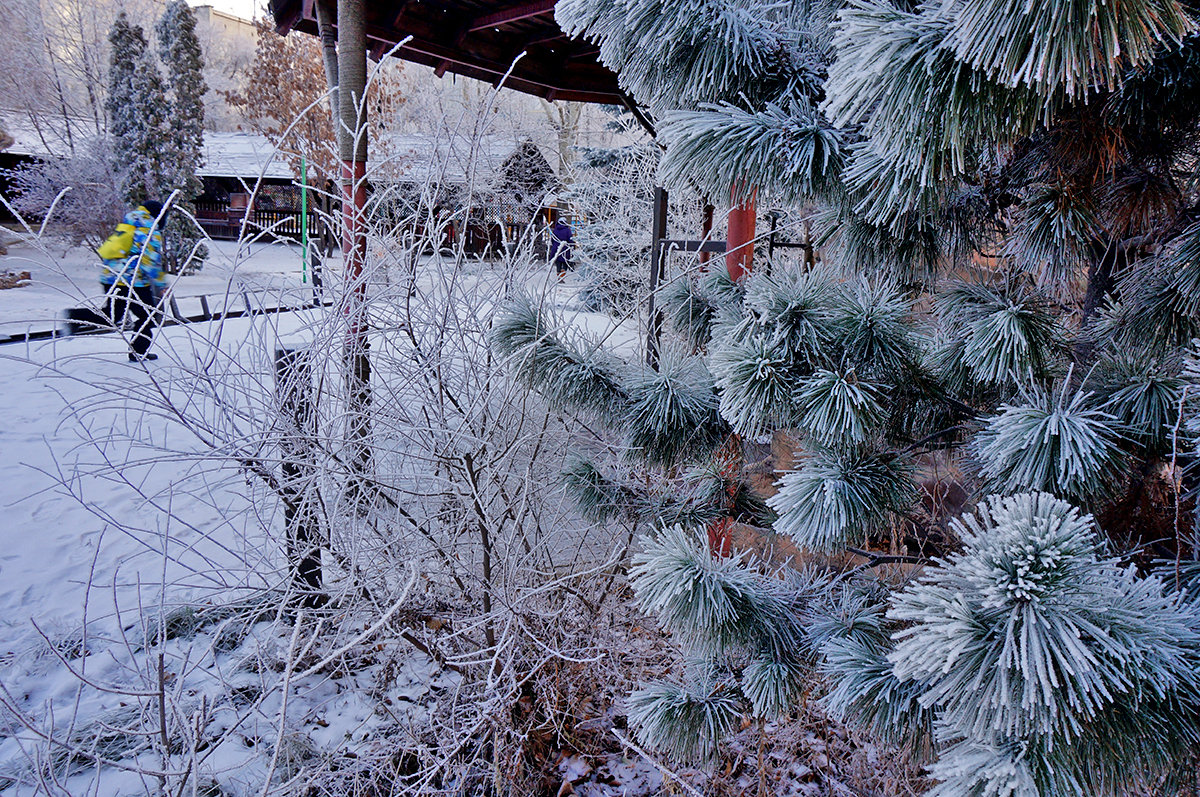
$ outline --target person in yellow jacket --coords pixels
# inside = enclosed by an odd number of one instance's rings
[[[127,213],[115,232],[96,250],[102,261],[100,282],[106,293],[106,312],[115,327],[121,325],[127,313],[135,319],[134,335],[130,342],[129,361],[134,362],[154,360],[158,357],[149,351],[156,312],[166,286],[162,268],[163,240],[162,230],[166,223],[167,212],[159,201],[149,200]]]

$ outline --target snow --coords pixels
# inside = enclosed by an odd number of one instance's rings
[[[257,178],[291,180],[293,176],[290,166],[278,149],[263,135],[240,132],[219,132],[205,131],[202,153],[202,164],[197,173],[200,177],[225,177],[240,178],[252,184]]]
[[[163,766],[142,738],[104,729],[144,721],[145,699],[130,696],[158,689],[154,658],[141,644],[147,620],[244,596],[259,600],[281,569],[272,517],[263,517],[243,474],[226,464],[193,456],[204,449],[166,418],[138,416],[124,399],[138,391],[171,383],[170,374],[202,374],[200,363],[215,348],[239,367],[239,378],[269,381],[274,346],[306,339],[327,308],[167,327],[157,332],[154,349],[162,358],[148,368],[126,362],[126,346],[117,335],[97,335],[0,345],[0,505],[0,681],[8,709],[0,708],[0,795],[40,794],[29,757],[37,748],[35,734],[12,709],[57,737],[95,742],[99,754],[150,770]],[[319,673],[288,686],[288,709],[282,702],[292,620],[271,616],[243,629],[222,615],[161,644],[171,705],[196,721],[208,746],[199,770],[229,794],[258,793],[269,770],[278,732],[283,729],[273,779],[279,783],[298,772],[308,757],[368,749],[395,734],[416,733],[441,695],[460,680],[395,635],[383,635],[355,665]],[[87,249],[44,249],[22,242],[0,259],[0,269],[31,270],[32,286],[0,291],[0,335],[54,323],[64,307],[95,297],[96,260]],[[199,275],[176,278],[173,289],[182,301],[203,294],[237,298],[242,290],[259,290],[279,297],[304,296],[297,249],[279,245],[214,242],[212,260]],[[99,777],[85,759],[73,765],[59,787],[67,794],[117,795],[154,792],[158,783],[137,772],[104,766]],[[565,315],[617,347],[636,348],[638,334],[600,315],[575,312],[574,282],[558,285],[542,288]],[[605,777],[649,784],[656,782],[654,769],[618,758],[596,767]],[[325,621],[344,637],[366,629],[360,617],[335,616]],[[543,287],[548,269],[529,274],[531,286]],[[108,690],[81,689],[80,675]],[[321,632],[308,621],[300,642]],[[473,272],[485,276],[496,264],[477,264]],[[176,450],[181,456],[163,460],[156,452]],[[337,281],[337,261],[328,266],[331,282]]]
[[[224,586],[211,580],[213,569],[244,564],[231,561],[232,529],[225,528],[224,541],[215,537],[221,525],[211,505],[195,497],[173,494],[170,488],[183,475],[169,466],[135,465],[122,469],[123,486],[108,478],[88,478],[103,468],[102,457],[119,464],[138,454],[111,437],[99,451],[86,444],[87,429],[102,431],[121,424],[121,407],[76,414],[96,401],[95,387],[115,375],[134,382],[149,383],[148,371],[125,361],[126,345],[113,335],[99,335],[0,348],[0,416],[7,420],[0,434],[0,447],[6,454],[0,465],[0,503],[7,518],[0,540],[0,626],[4,647],[18,647],[27,640],[31,609],[51,628],[66,631],[81,623],[86,598],[90,603],[90,618],[111,619],[118,600],[128,607],[137,605],[130,591],[138,583],[155,583],[165,571],[168,580],[200,588]],[[241,494],[227,489],[228,474],[214,473],[211,503],[248,511]],[[161,330],[156,347],[166,359],[190,356],[181,344],[187,333],[176,329]],[[171,497],[173,514],[190,522],[190,527],[161,527],[162,512],[151,500]],[[105,519],[111,517],[146,531],[139,540],[115,531]],[[164,422],[146,431],[162,443],[173,430]],[[243,335],[253,322],[239,319],[226,322],[230,331]],[[87,585],[91,568],[96,587],[89,596]],[[259,557],[250,550],[241,551],[252,562]],[[297,320],[284,316],[284,325]]]
[[[138,463],[139,453],[119,436],[103,437],[105,429],[122,427],[121,405],[78,414],[98,402],[95,386],[123,379],[128,384],[147,383],[150,372],[125,362],[125,345],[113,335],[102,335],[0,348],[0,416],[7,420],[0,434],[0,503],[7,518],[0,535],[0,677],[19,706],[34,713],[43,705],[69,706],[79,684],[40,639],[39,627],[55,647],[76,646],[84,655],[75,663],[96,680],[129,683],[128,660],[121,665],[109,650],[113,642],[138,635],[141,614],[180,600],[198,601],[240,586],[258,586],[250,569],[258,562],[269,564],[274,554],[252,524],[233,525],[251,509],[233,470],[217,468],[204,476],[210,491],[173,491],[176,482],[199,475],[189,463]],[[187,341],[189,329],[162,330],[158,346],[166,361],[195,356]],[[91,695],[79,708],[84,721],[120,709],[111,695]],[[19,758],[16,735],[0,745],[0,760],[9,770]],[[176,434],[163,420],[139,427],[159,443]],[[261,319],[227,321],[228,331],[248,336]],[[123,789],[132,786],[125,774],[110,773],[106,788]],[[134,460],[114,473],[105,468],[105,460],[122,463]],[[279,316],[283,332],[299,318]],[[165,519],[162,502],[170,502],[172,520]],[[88,445],[86,437],[100,435],[98,445]]]
[[[391,179],[418,182],[462,182],[472,178],[478,184],[486,183],[497,175],[504,161],[518,149],[519,141],[515,135],[496,133],[473,135],[451,132],[437,136],[414,133],[385,132],[374,138],[369,166],[373,179]],[[197,176],[237,178],[252,186],[259,179],[290,180],[295,178],[290,165],[279,149],[261,134],[245,132],[221,132],[205,131],[202,149],[202,164],[197,171]],[[6,152],[16,155],[43,157],[50,156],[57,143],[48,146],[26,120],[14,116],[4,121],[3,128],[14,138],[14,143]]]
[[[97,303],[103,293],[98,280],[99,266],[95,253],[84,247],[65,247],[52,243],[31,243],[28,239],[9,244],[9,256],[0,258],[0,270],[30,271],[31,285],[0,291],[0,337],[56,328],[60,324],[64,308]],[[226,241],[209,241],[210,257],[200,272],[193,275],[168,277],[183,314],[190,315],[200,312],[198,296],[207,295],[214,312],[229,305],[241,307],[241,291],[267,294],[268,304],[273,304],[282,297],[311,298],[311,284],[301,283],[301,260],[298,247],[275,243],[246,243]],[[325,267],[334,277],[340,267],[340,254],[328,260]]]

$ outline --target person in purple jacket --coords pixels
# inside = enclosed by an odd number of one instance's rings
[[[561,280],[572,263],[573,230],[563,219],[557,218],[551,229],[551,240],[549,252],[552,267],[557,271],[558,276]]]

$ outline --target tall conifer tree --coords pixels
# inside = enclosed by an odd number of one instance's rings
[[[128,135],[130,161],[129,194],[130,201],[135,204],[150,199],[165,199],[175,173],[174,153],[170,145],[170,109],[158,63],[151,50],[145,49],[135,65],[131,81],[132,127]]]
[[[120,12],[108,36],[110,51],[109,87],[106,105],[109,131],[112,137],[114,157],[120,169],[130,168],[135,161],[137,146],[137,102],[134,87],[134,78],[139,64],[148,45],[142,28],[131,23],[124,12]]]
[[[1194,5],[1170,0],[1022,3],[982,0],[918,4],[863,0],[560,0],[555,13],[564,30],[593,40],[624,86],[656,116],[666,146],[660,176],[670,184],[698,185],[718,197],[756,186],[766,202],[820,208],[821,265],[765,268],[736,285],[721,274],[676,274],[667,309],[683,341],[656,372],[616,356],[525,298],[494,326],[494,342],[517,378],[608,431],[625,463],[578,463],[563,477],[587,517],[652,527],[631,572],[638,600],[697,655],[677,679],[650,685],[631,696],[630,719],[643,741],[681,757],[714,754],[743,717],[785,716],[816,680],[830,713],[919,755],[931,749],[937,796],[1110,797],[1152,790],[1178,795],[1180,779],[1194,778],[1200,741],[1200,616],[1194,560],[1200,557],[1188,495],[1200,426],[1200,360],[1190,342],[1200,331],[1200,22]],[[706,531],[715,520],[749,523],[792,538],[821,569],[773,571],[747,557],[725,557]],[[750,438],[772,434],[795,448],[764,510],[733,455]],[[902,590],[870,573],[899,554],[922,569]],[[870,549],[855,572],[839,572],[823,556]],[[959,507],[941,504],[951,490],[964,496]]]
[[[189,217],[195,215],[192,199],[202,193],[202,183],[196,173],[201,164],[204,133],[204,96],[208,89],[203,76],[204,60],[201,45],[196,32],[196,21],[194,13],[184,0],[171,0],[156,25],[160,59],[166,66],[166,82],[171,109],[167,146],[172,154],[175,170],[164,190],[180,190],[176,205],[181,212],[173,214],[168,225],[168,235],[173,245],[168,248],[168,267],[173,270],[198,267],[206,255],[195,222]]]

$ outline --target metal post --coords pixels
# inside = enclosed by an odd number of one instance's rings
[[[323,593],[321,554],[316,509],[316,475],[311,451],[316,419],[313,394],[312,359],[305,349],[277,348],[275,354],[276,391],[279,414],[279,446],[282,462],[279,492],[284,505],[286,552],[292,589],[305,606],[315,608],[324,604],[328,597]]]
[[[770,212],[770,229],[768,241],[768,257],[773,258],[776,242],[778,216],[778,212]]]
[[[309,243],[308,238],[308,207],[307,184],[307,160],[302,156],[301,165],[301,217],[300,221],[302,280],[302,284],[307,282],[308,252]]]
[[[664,262],[663,242],[666,238],[668,205],[667,191],[661,187],[655,187],[652,223],[652,239],[651,244],[648,313],[648,327],[646,351],[646,362],[653,369],[658,370],[660,337],[663,320],[662,313],[656,308],[656,294],[663,280]]]
[[[705,243],[711,239],[715,209],[713,205],[706,200],[702,210],[701,225],[701,238]],[[699,262],[704,270],[706,270],[711,256],[709,252],[702,249],[699,253]]]
[[[321,253],[316,246],[310,246],[310,270],[312,277],[313,302],[314,306],[320,305],[323,301],[323,277],[322,273],[323,261]]]

